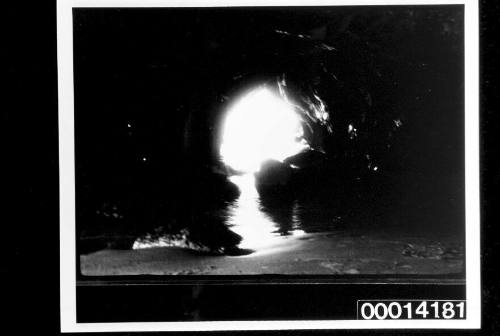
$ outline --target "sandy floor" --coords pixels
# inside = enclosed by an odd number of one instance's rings
[[[166,275],[228,275],[251,274],[423,274],[457,274],[463,272],[463,252],[458,241],[432,241],[423,238],[409,237],[394,239],[384,237],[364,236],[352,237],[329,233],[316,233],[298,237],[285,237],[280,244],[246,256],[224,256],[202,255],[182,248],[170,247],[135,250],[103,250],[80,257],[82,274],[87,275],[132,275],[143,274]]]

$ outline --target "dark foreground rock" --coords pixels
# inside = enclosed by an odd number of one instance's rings
[[[268,160],[263,162],[259,172],[255,173],[256,187],[260,195],[280,193],[289,192],[291,179],[293,174],[293,169],[289,165],[276,160]]]

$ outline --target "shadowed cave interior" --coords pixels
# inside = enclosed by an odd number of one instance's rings
[[[139,274],[461,274],[463,270],[464,235],[463,10],[461,6],[293,8],[120,9],[77,9],[74,14],[77,252],[80,257],[80,270],[85,275]],[[246,104],[232,136],[224,157],[224,126],[235,107],[254,92],[263,96]]]

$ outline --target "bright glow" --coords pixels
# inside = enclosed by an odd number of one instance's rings
[[[242,237],[242,241],[239,245],[240,248],[252,249],[256,250],[275,245],[281,240],[280,236],[277,232],[278,225],[259,209],[259,195],[255,187],[255,178],[253,174],[247,174],[240,176],[233,176],[229,179],[240,188],[241,193],[239,197],[229,209],[230,220],[229,221],[230,229]]]
[[[229,111],[224,124],[222,142],[220,150],[221,157],[226,164],[237,170],[245,172],[255,172],[259,170],[262,162],[269,159],[281,161],[300,152],[309,146],[302,137],[303,133],[300,117],[289,103],[265,87],[261,87],[243,96]]]
[[[295,222],[293,230],[288,232],[288,236],[284,236],[279,233],[279,224],[275,223],[272,219],[261,210],[260,200],[259,195],[255,187],[255,176],[252,174],[245,174],[240,176],[237,175],[230,177],[231,182],[237,185],[241,192],[239,198],[228,208],[229,221],[230,229],[242,237],[242,241],[238,246],[239,248],[256,250],[256,253],[250,254],[253,256],[280,251],[293,248],[294,244],[293,237],[306,235],[304,231],[298,228],[300,224],[298,218],[294,217]]]

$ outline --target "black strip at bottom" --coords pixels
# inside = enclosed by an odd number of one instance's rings
[[[196,284],[142,284],[132,285],[111,285],[77,286],[77,323],[110,322],[146,322],[191,321],[298,320],[327,320],[356,319],[356,300],[407,299],[444,300],[458,300],[465,299],[465,285],[461,284]]]

